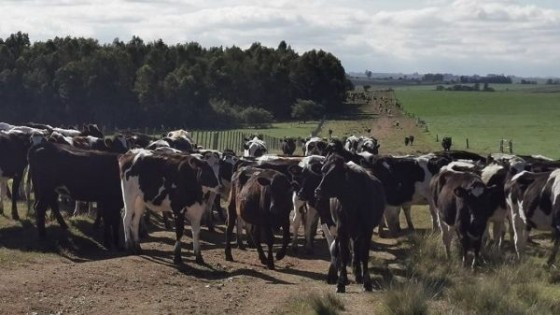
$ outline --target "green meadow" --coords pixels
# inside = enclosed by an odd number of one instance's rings
[[[468,139],[470,150],[484,154],[499,151],[499,139],[511,139],[513,143],[513,152],[517,154],[540,154],[560,159],[560,89],[556,87],[536,86],[531,88],[519,85],[510,85],[497,87],[495,92],[478,92],[436,91],[434,87],[406,87],[396,88],[396,95],[403,109],[408,113],[423,120],[427,123],[429,132],[433,139],[449,136],[453,138],[453,149],[466,149],[466,139]]]

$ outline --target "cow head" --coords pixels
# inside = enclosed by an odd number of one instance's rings
[[[364,138],[358,151],[367,152],[374,154],[378,154],[380,145],[377,140],[378,139],[372,138]]]
[[[104,136],[103,134],[97,125],[98,124],[83,124],[81,134],[79,135],[84,136],[91,136],[99,138],[103,138]]]
[[[488,187],[481,181],[475,181],[466,186],[460,186],[454,189],[454,194],[457,198],[456,203],[458,214],[458,227],[460,231],[461,242],[465,253],[470,250],[479,250],[483,235],[486,229],[487,220],[491,215],[493,210],[491,204],[490,199],[492,195],[499,193],[499,186],[493,185]]]
[[[305,150],[304,155],[306,156],[317,155],[321,155],[323,156],[327,154],[326,150],[328,145],[326,141],[321,138],[317,137],[313,137],[306,141],[305,146]]]
[[[315,190],[315,196],[318,198],[329,198],[338,196],[338,193],[341,187],[340,185],[344,182],[347,166],[345,160],[340,156],[336,154],[332,154],[327,157],[324,164],[321,169],[322,175],[323,175],[321,181],[318,186]]]
[[[286,138],[285,136],[285,138],[281,140],[281,146],[283,153],[284,154],[288,155],[292,155],[294,152],[296,148],[296,139],[294,138]]]
[[[270,213],[279,217],[288,216],[293,207],[292,198],[293,188],[287,176],[278,172],[264,171],[258,174],[256,180],[259,185],[265,189],[264,193],[261,194],[261,206],[266,206],[263,198],[268,195],[270,202],[268,205]]]
[[[249,140],[246,140],[244,144],[244,156],[251,157],[258,157],[263,155],[268,152],[267,151],[266,143],[262,140],[255,136],[255,137]]]
[[[325,158],[322,156],[313,155],[305,158],[298,166],[299,172],[298,176],[293,175],[294,179],[298,184],[298,188],[297,193],[298,198],[304,201],[310,202],[314,202],[315,198],[314,194],[315,190],[318,186],[322,178],[321,168],[322,168]]]
[[[104,143],[106,150],[106,151],[110,152],[119,153],[124,153],[128,151],[128,144],[124,135],[114,135],[116,136],[106,138],[104,139]]]

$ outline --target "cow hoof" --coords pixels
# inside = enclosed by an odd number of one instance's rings
[[[20,218],[17,212],[13,212],[12,215],[13,220],[19,221],[20,219]]]
[[[363,283],[363,279],[362,275],[358,274],[356,274],[355,279],[356,283],[360,283],[359,284]]]
[[[234,262],[232,261],[234,261],[232,255],[230,254],[226,254],[226,261]]]
[[[367,283],[364,283],[363,288],[364,291],[367,292],[372,292],[373,288],[373,286],[371,282]]]
[[[243,250],[244,250],[245,252],[246,248],[244,245],[240,244],[238,244],[238,249]]]
[[[338,284],[337,286],[336,293],[343,293],[347,292],[345,290],[345,285],[343,284]]]
[[[204,260],[202,256],[199,254],[200,255],[196,255],[195,263],[196,262],[198,264],[204,264]]]
[[[338,280],[338,278],[335,274],[334,276],[332,275],[328,275],[327,278],[327,283],[330,284],[336,284]]]
[[[269,264],[268,263],[267,259],[264,257],[259,257],[260,262],[265,265]]]
[[[271,270],[274,270],[275,268],[275,266],[273,262],[268,262],[267,264],[267,268]]]
[[[285,257],[286,253],[285,251],[279,251],[276,256],[276,259],[279,260],[283,259]]]
[[[182,264],[182,258],[179,256],[175,256],[173,261],[175,265],[176,264],[177,265]]]

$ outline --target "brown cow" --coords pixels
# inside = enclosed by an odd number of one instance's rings
[[[258,251],[260,261],[270,269],[274,269],[274,262],[272,256],[272,251],[274,239],[273,230],[282,226],[283,234],[282,249],[275,255],[278,261],[285,256],[290,237],[289,225],[290,227],[289,215],[292,208],[292,195],[293,191],[289,180],[287,176],[275,170],[250,167],[242,167],[232,175],[232,187],[230,193],[228,212],[228,222],[226,234],[225,256],[227,261],[233,261],[230,242],[232,232],[238,217],[251,226],[251,235]],[[268,256],[265,256],[260,243],[262,234],[266,235],[266,242],[268,246]]]

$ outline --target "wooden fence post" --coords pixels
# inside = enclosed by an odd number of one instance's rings
[[[218,150],[219,133],[218,132],[214,132],[213,146],[212,146],[214,150]]]
[[[470,139],[466,138],[466,148],[469,149],[469,140]]]
[[[509,140],[509,153],[512,154],[513,154],[513,141],[511,140]]]

